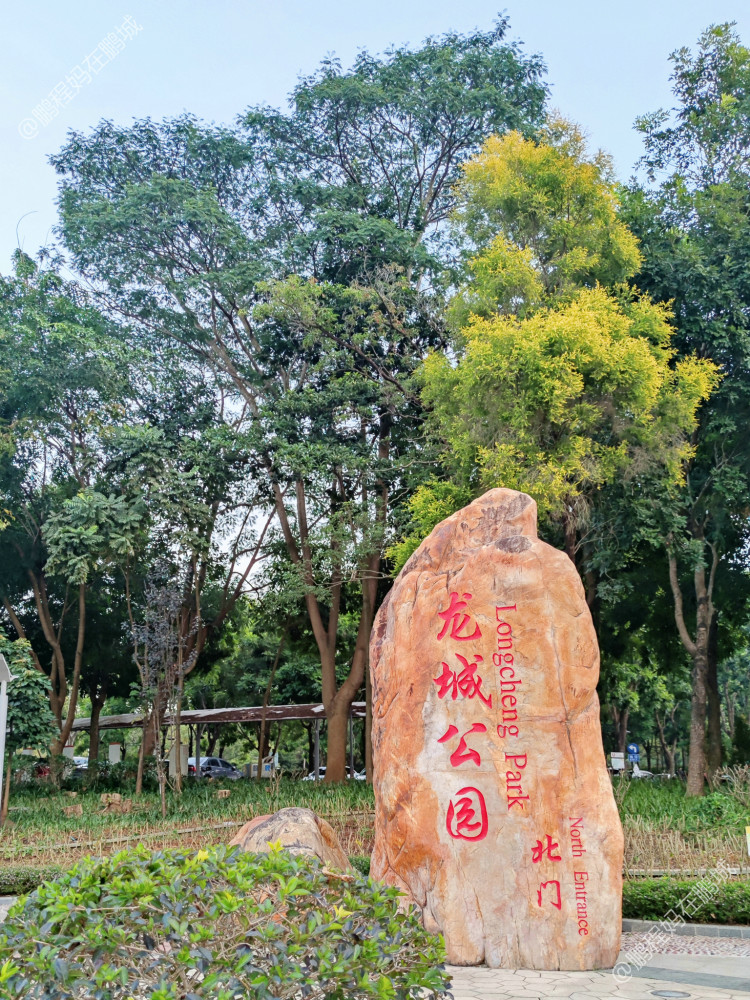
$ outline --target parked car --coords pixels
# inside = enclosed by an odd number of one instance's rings
[[[351,779],[363,781],[367,780],[365,772],[352,771],[348,765],[347,768],[347,779]],[[322,780],[325,776],[326,770],[326,766],[320,766],[318,780]],[[314,772],[311,772],[302,779],[311,781],[315,780],[315,776]]]
[[[71,758],[67,758],[63,775],[65,778],[82,779],[87,775],[88,769],[88,757],[82,756],[75,756]]]
[[[654,777],[653,772],[646,770],[641,770],[637,762],[633,763],[632,778],[639,779],[650,779]]]
[[[312,771],[300,780],[307,781],[316,781],[316,776],[314,771]],[[317,780],[321,780],[325,777],[326,767],[324,766],[319,766]]]
[[[228,780],[237,780],[241,778],[242,774],[237,766],[219,757],[200,757],[201,777],[214,778],[218,778]],[[193,756],[188,759],[188,776],[196,776],[196,760]]]

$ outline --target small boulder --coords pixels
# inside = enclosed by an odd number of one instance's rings
[[[83,808],[81,803],[77,803],[69,806],[63,807],[63,812],[65,816],[69,818],[74,817],[79,817],[83,815]]]
[[[290,853],[316,857],[326,866],[346,871],[352,870],[348,858],[341,845],[335,832],[328,822],[318,816],[308,808],[288,807],[273,814],[255,817],[242,827],[230,842],[230,846],[239,846],[244,852],[263,853],[269,852],[269,845],[278,843]]]

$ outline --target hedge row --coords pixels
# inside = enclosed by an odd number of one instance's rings
[[[706,923],[750,925],[750,880],[731,880],[720,883],[710,892],[701,891],[701,879],[679,880],[664,877],[625,881],[623,888],[623,918],[650,920],[661,920],[675,913],[689,923]]]
[[[33,891],[43,882],[58,878],[65,869],[61,866],[53,866],[1,865],[0,870],[0,896],[13,895],[13,896]]]
[[[701,899],[695,890],[700,880],[677,880],[665,877],[625,881],[623,889],[623,917],[635,919],[662,920],[672,911],[683,916],[688,922],[750,925],[750,881],[732,880],[719,884],[714,894],[709,899]],[[2,866],[0,870],[0,895],[16,895],[32,891],[43,882],[60,877],[63,870],[59,865],[42,868],[27,866]],[[354,855],[350,859],[354,867],[365,876],[369,873],[370,859],[365,855]]]

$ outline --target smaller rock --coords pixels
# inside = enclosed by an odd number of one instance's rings
[[[225,799],[230,797],[230,789],[221,789],[216,792],[216,799]]]
[[[120,803],[122,800],[122,795],[119,793],[102,793],[100,796],[100,800],[103,805],[108,806],[114,803]]]
[[[104,809],[100,811],[105,814],[118,814],[116,815],[130,814],[133,810],[134,803],[132,799],[124,799],[119,795],[110,797],[113,800],[106,802]]]
[[[280,809],[275,814],[256,817],[243,826],[231,841],[229,846],[239,846],[244,852],[267,853],[271,844],[280,843],[283,848],[293,854],[316,857],[326,866],[350,872],[352,868],[335,832],[328,822],[318,816],[310,809],[294,807]]]
[[[83,816],[83,808],[81,803],[77,803],[70,806],[63,807],[63,812],[66,817]]]

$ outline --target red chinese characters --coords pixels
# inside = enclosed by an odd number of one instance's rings
[[[469,841],[480,841],[488,835],[488,818],[485,800],[481,791],[473,786],[467,786],[460,789],[450,800],[446,816],[446,828],[451,838]],[[460,666],[453,670],[446,661],[441,661],[442,673],[433,679],[438,688],[438,698],[442,700],[449,696],[455,702],[459,696],[467,700],[479,699],[486,707],[492,708],[492,697],[482,691],[482,678],[478,673],[478,665],[484,661],[481,655],[473,653],[473,658],[454,652]],[[465,592],[461,598],[457,592],[451,592],[449,607],[436,613],[444,623],[437,636],[438,641],[445,638],[465,642],[481,638],[481,628],[465,610],[472,595]],[[469,730],[461,735],[457,726],[451,724],[438,742],[448,743],[458,737],[458,745],[449,756],[451,766],[455,768],[467,764],[482,765],[479,751],[467,744],[467,738],[474,733],[487,733],[487,725],[475,721]]]
[[[462,670],[453,671],[445,661],[441,663],[443,670],[440,676],[432,679],[438,686],[438,696],[441,700],[450,692],[452,700],[456,700],[459,693],[464,697],[470,699],[477,697],[490,708],[492,707],[492,695],[485,697],[482,691],[482,678],[477,673],[477,665],[483,660],[482,656],[475,654],[473,663],[469,663],[467,658],[460,654],[455,654],[462,666]]]
[[[466,741],[466,737],[476,732],[486,732],[487,728],[484,724],[478,723],[474,723],[469,731],[461,736],[457,749],[451,754],[450,759],[451,764],[454,768],[470,761],[479,766],[481,762],[481,758],[479,752],[468,747]],[[443,743],[449,741],[458,733],[458,728],[454,725],[450,725],[446,733],[437,741]]]
[[[562,905],[561,900],[560,883],[557,879],[540,883],[540,887],[537,893],[538,906],[542,907],[544,892],[547,889],[546,901],[559,910],[561,910]]]
[[[450,603],[448,608],[437,613],[444,622],[443,628],[437,636],[438,640],[442,639],[449,633],[451,639],[462,641],[470,641],[481,638],[481,631],[477,623],[471,634],[466,634],[466,629],[470,622],[471,616],[463,611],[472,595],[467,593],[463,594],[463,601],[456,592],[452,592],[450,596]]]
[[[563,859],[560,854],[554,854],[553,851],[559,851],[559,843],[553,841],[551,836],[547,834],[545,837],[546,844],[543,844],[542,840],[537,840],[536,844],[532,849],[532,863],[539,863],[545,855],[552,861],[559,861]]]
[[[481,791],[470,785],[459,790],[449,803],[446,820],[446,825],[449,835],[455,839],[461,839],[469,841],[478,841],[483,839],[487,836],[488,828],[488,819],[485,801]]]

